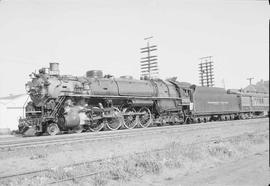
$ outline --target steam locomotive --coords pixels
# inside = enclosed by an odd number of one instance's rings
[[[176,78],[164,80],[158,79],[134,79],[130,76],[122,76],[119,78],[115,78],[110,75],[103,76],[102,71],[96,70],[87,71],[85,76],[80,77],[64,75],[59,75],[59,63],[50,63],[50,68],[41,68],[38,73],[33,73],[29,76],[33,79],[26,84],[26,89],[31,99],[25,107],[25,118],[19,119],[19,132],[25,135],[40,135],[46,133],[50,135],[54,135],[65,132],[75,132],[79,133],[83,131],[117,130],[121,128],[131,129],[135,127],[147,127],[151,125],[168,125],[190,123],[205,122],[215,120],[222,120],[243,119],[267,114],[269,110],[269,94],[250,94],[237,91],[230,91],[226,92],[225,89],[213,87],[202,87],[183,82],[176,81]]]

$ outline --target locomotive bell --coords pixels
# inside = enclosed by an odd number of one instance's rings
[[[91,78],[102,78],[103,76],[103,72],[100,70],[91,70],[86,72],[86,77]]]

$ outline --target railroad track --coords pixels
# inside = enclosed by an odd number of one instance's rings
[[[80,179],[87,177],[90,177],[99,174],[107,172],[103,170],[101,171],[93,171],[86,174],[76,175],[78,176],[72,176],[68,178],[54,180],[54,181],[47,182],[46,185],[58,185],[58,184],[70,181],[72,181]],[[0,181],[6,179],[14,177],[28,176],[33,175],[40,173],[49,172],[53,172],[53,169],[51,168],[45,168],[47,169],[43,169],[32,171],[26,172],[10,175],[1,176],[0,179]],[[111,158],[100,159],[88,161],[67,165],[60,168],[77,167],[93,163],[101,162],[100,163],[110,159],[115,159],[123,157],[123,155],[118,155],[120,156],[115,156]],[[238,137],[238,135],[234,136],[231,136],[220,139],[210,139],[196,142],[192,142],[192,145],[197,145],[207,143],[218,143],[227,142],[235,138],[236,137]],[[164,152],[168,150],[167,148],[159,148],[161,149],[157,149],[151,150],[151,153]],[[137,154],[142,154],[146,152],[137,152],[139,153],[134,153]],[[258,135],[267,134],[269,134],[264,132]],[[185,145],[189,145],[191,144],[187,144]]]
[[[64,183],[69,181],[73,181],[72,182],[77,180],[78,182],[78,179],[82,179],[88,177],[94,176],[99,174],[106,173],[106,171],[102,170],[104,171],[94,171],[89,173],[76,176],[73,176],[68,178],[56,180],[46,183],[46,185],[59,185],[60,183]],[[193,145],[198,145],[208,143],[221,143],[228,142],[238,136],[232,136],[224,138],[221,140],[212,139],[210,140],[205,140],[193,143],[191,144]],[[79,166],[88,163],[88,164],[96,162],[101,162],[105,160],[103,159],[98,159],[100,160],[96,160],[89,162],[85,162],[78,164],[74,165],[77,166]],[[164,148],[160,148],[162,149],[156,149],[151,151],[151,153],[155,153],[168,151],[168,149]],[[123,157],[121,156],[117,156],[113,158],[115,159]],[[142,154],[146,152],[141,152],[139,153],[134,153],[137,154]],[[265,134],[269,134],[267,133],[262,133],[259,135]],[[70,167],[73,165],[67,165]],[[190,144],[186,144],[189,145],[191,145]]]
[[[198,130],[206,130],[216,128],[224,127],[228,127],[228,125],[243,125],[247,124],[247,120],[235,120],[233,121],[219,122],[203,123],[187,125],[164,126],[162,127],[139,128],[128,130],[104,131],[103,132],[89,133],[74,134],[54,136],[45,136],[39,137],[23,138],[7,140],[0,140],[0,150],[6,149],[17,148],[28,147],[39,146],[43,146],[57,144],[64,144],[81,142],[85,142],[103,140],[113,139],[117,138],[132,137],[140,135],[140,136],[144,135],[150,135],[164,133],[171,133],[184,132]],[[258,119],[259,121],[262,119]]]

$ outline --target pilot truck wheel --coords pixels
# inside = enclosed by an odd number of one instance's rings
[[[59,133],[60,131],[60,130],[57,124],[56,123],[52,123],[48,125],[47,128],[47,133],[52,136],[53,136]]]

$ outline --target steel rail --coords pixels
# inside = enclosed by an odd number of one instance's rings
[[[137,128],[120,130],[112,131],[89,132],[84,133],[70,134],[65,135],[47,136],[31,137],[23,138],[17,137],[19,138],[13,137],[9,137],[7,141],[7,138],[0,138],[0,145],[9,144],[20,143],[27,142],[44,141],[56,139],[62,138],[60,139],[69,139],[74,138],[80,136],[90,136],[103,135],[107,133],[113,134],[116,133],[120,133],[129,131],[144,130],[162,130],[168,128],[176,128],[180,127],[184,128],[197,127],[201,127],[202,124],[203,126],[217,124],[221,125],[225,125],[225,122],[227,123],[226,124],[232,122],[238,122],[236,123],[243,121],[243,122],[246,120],[227,120],[229,121],[219,121],[203,123],[184,124],[180,124],[167,126],[158,127],[154,126],[151,126],[147,128]]]
[[[108,133],[112,134],[115,133],[119,133],[128,131],[139,130],[157,130],[161,129],[162,130],[168,128],[176,128],[180,127],[184,128],[194,126],[200,127],[202,125],[209,125],[218,124],[222,125],[226,123],[233,122],[239,122],[244,120],[229,120],[227,121],[218,121],[203,123],[182,124],[180,124],[172,125],[159,127],[155,126],[151,126],[146,128],[137,128],[120,130],[112,131],[106,131],[92,132],[68,134],[64,135],[49,136],[29,137],[26,138],[16,137],[0,138],[0,145],[9,144],[20,143],[27,142],[44,141],[51,140],[59,138],[64,139],[68,138],[69,139],[74,138],[78,136],[84,136],[91,135],[93,136],[98,135],[102,135]],[[263,119],[261,118],[252,118],[255,119]]]
[[[60,180],[58,180],[51,182],[45,184],[49,185],[58,184],[58,183],[74,180],[80,178],[88,177],[91,176],[99,174],[105,172],[103,171],[97,171],[99,172],[94,172],[86,174],[73,177]]]
[[[20,143],[37,142],[35,141],[42,142],[51,140],[55,140],[62,139],[62,140],[69,139],[74,139],[84,137],[92,137],[99,136],[110,135],[125,133],[135,133],[142,130],[145,131],[151,130],[149,131],[158,130],[162,130],[178,128],[180,126],[178,125],[176,126],[170,126],[156,127],[140,128],[128,129],[122,130],[108,131],[94,132],[75,134],[60,135],[54,136],[44,136],[40,137],[20,138],[15,139],[13,138],[10,140],[0,140],[0,145],[10,145]]]
[[[46,185],[50,185],[57,184],[63,182],[74,180],[79,179],[77,178],[82,178],[91,176],[106,172],[107,171],[94,171],[96,172],[91,172],[86,174],[75,176],[69,178],[59,179],[61,180],[56,180],[46,183]],[[184,144],[183,146],[193,145],[197,145],[210,142],[217,143],[227,142],[233,139],[234,138],[240,136],[238,135],[234,136],[231,136],[220,139],[210,139],[201,141],[193,142],[189,144]],[[120,156],[115,156],[111,158],[106,158],[88,161],[80,162],[81,163],[70,164],[62,167],[62,168],[71,167],[75,167],[83,165],[88,164],[105,161],[109,159],[116,159],[122,157],[126,155],[118,155]],[[1,180],[13,177],[21,176],[39,173],[42,172],[48,172],[53,170],[49,168],[45,169],[44,169],[33,171],[22,173],[4,176],[0,177],[0,181]],[[168,150],[168,148],[158,148],[160,149],[155,149],[148,152],[154,153],[157,152],[164,152]],[[136,152],[138,153],[133,153],[137,155],[145,153],[147,152]],[[262,135],[267,134],[269,133],[261,133],[258,135]]]
[[[63,138],[58,139],[52,138],[48,138],[40,140],[36,138],[33,138],[33,140],[19,141],[12,141],[14,142],[9,141],[1,142],[0,144],[0,148],[2,148],[9,147],[7,148],[22,146],[28,146],[41,144],[45,145],[51,143],[55,143],[60,142],[58,143],[71,141],[73,142],[82,140],[86,140],[90,138],[94,140],[102,138],[101,139],[109,137],[113,138],[118,136],[127,134],[129,135],[133,133],[135,134],[138,132],[142,132],[145,134],[152,134],[160,132],[164,132],[173,130],[177,129],[176,130],[177,133],[179,131],[177,130],[190,129],[190,127],[181,128],[180,126],[166,126],[168,127],[156,128],[147,128],[132,130],[124,130],[121,132],[115,131],[114,133],[110,132],[102,133],[93,133],[94,135],[66,136]],[[199,125],[199,127],[196,127],[195,130],[202,129],[206,127],[209,128],[209,126],[203,125],[205,126]],[[215,128],[216,128],[216,126],[212,126]],[[217,127],[221,127],[219,126],[217,126]]]
[[[225,137],[221,139],[217,139],[217,138],[200,141],[188,143],[189,144],[185,144],[182,146],[195,145],[212,142],[217,143],[230,141],[232,139],[242,135],[237,135],[233,136]],[[42,169],[31,171],[14,174],[2,176],[1,175],[0,180],[1,180],[9,178],[22,176],[34,174],[42,172],[48,172],[53,170],[50,168],[45,168],[47,169]],[[116,159],[122,157],[126,155],[119,155],[109,158],[105,158],[88,161],[85,161],[77,163],[66,165],[60,168],[74,167],[92,163],[101,162],[110,159]],[[46,184],[56,184],[62,182],[73,180],[79,178],[86,177],[94,175],[105,172],[103,171],[99,171],[97,172],[92,172],[87,174],[71,177],[73,178],[69,178],[53,181]],[[151,150],[149,152],[162,152],[168,150],[168,148],[160,148]],[[148,151],[143,151],[145,152],[136,152],[133,154],[142,154],[148,152]],[[265,134],[269,134],[267,133],[260,133],[259,135]]]
[[[27,140],[20,141],[20,140],[0,142],[0,149],[25,147],[38,146],[38,145],[43,146],[53,144],[73,143],[83,141],[93,141],[110,139],[117,138],[137,136],[138,134],[143,135],[155,134],[162,133],[166,133],[170,132],[173,133],[190,131],[199,130],[206,130],[214,128],[228,127],[228,124],[233,125],[241,126],[242,125],[246,125],[246,120],[238,120],[239,124],[232,121],[230,123],[229,121],[221,123],[220,122],[216,122],[201,124],[183,125],[171,126],[159,127],[141,128],[130,130],[125,130],[109,131],[93,133],[85,133],[85,135],[64,135],[63,139],[61,135],[59,138],[50,138],[51,136],[45,136],[49,138],[39,139],[41,138],[35,138]]]
[[[62,182],[65,182],[78,179],[78,178],[82,178],[91,176],[96,175],[101,173],[105,173],[107,171],[99,171],[95,172],[92,172],[90,173],[77,176],[74,176],[70,178],[68,178],[57,180],[51,182],[45,183],[49,185],[58,184]],[[231,136],[220,139],[212,139],[200,141],[194,143],[184,145],[184,146],[193,145],[197,145],[211,142],[213,143],[217,143],[228,142],[234,138],[240,136],[238,135],[234,136]],[[150,151],[151,153],[164,152],[168,151],[168,148],[158,148],[160,149],[155,149]],[[88,162],[84,162],[80,164],[82,165],[88,163],[88,164],[96,162],[96,161],[90,161]],[[122,157],[121,154],[120,156],[116,156],[110,159],[114,159]],[[103,161],[107,159],[99,159],[100,160],[96,160],[102,162]],[[267,134],[269,133],[261,133],[257,135],[262,135]],[[140,152],[138,153],[134,153],[137,154],[142,154],[146,152]],[[70,164],[69,167],[71,166]],[[80,165],[75,165],[78,166]]]

